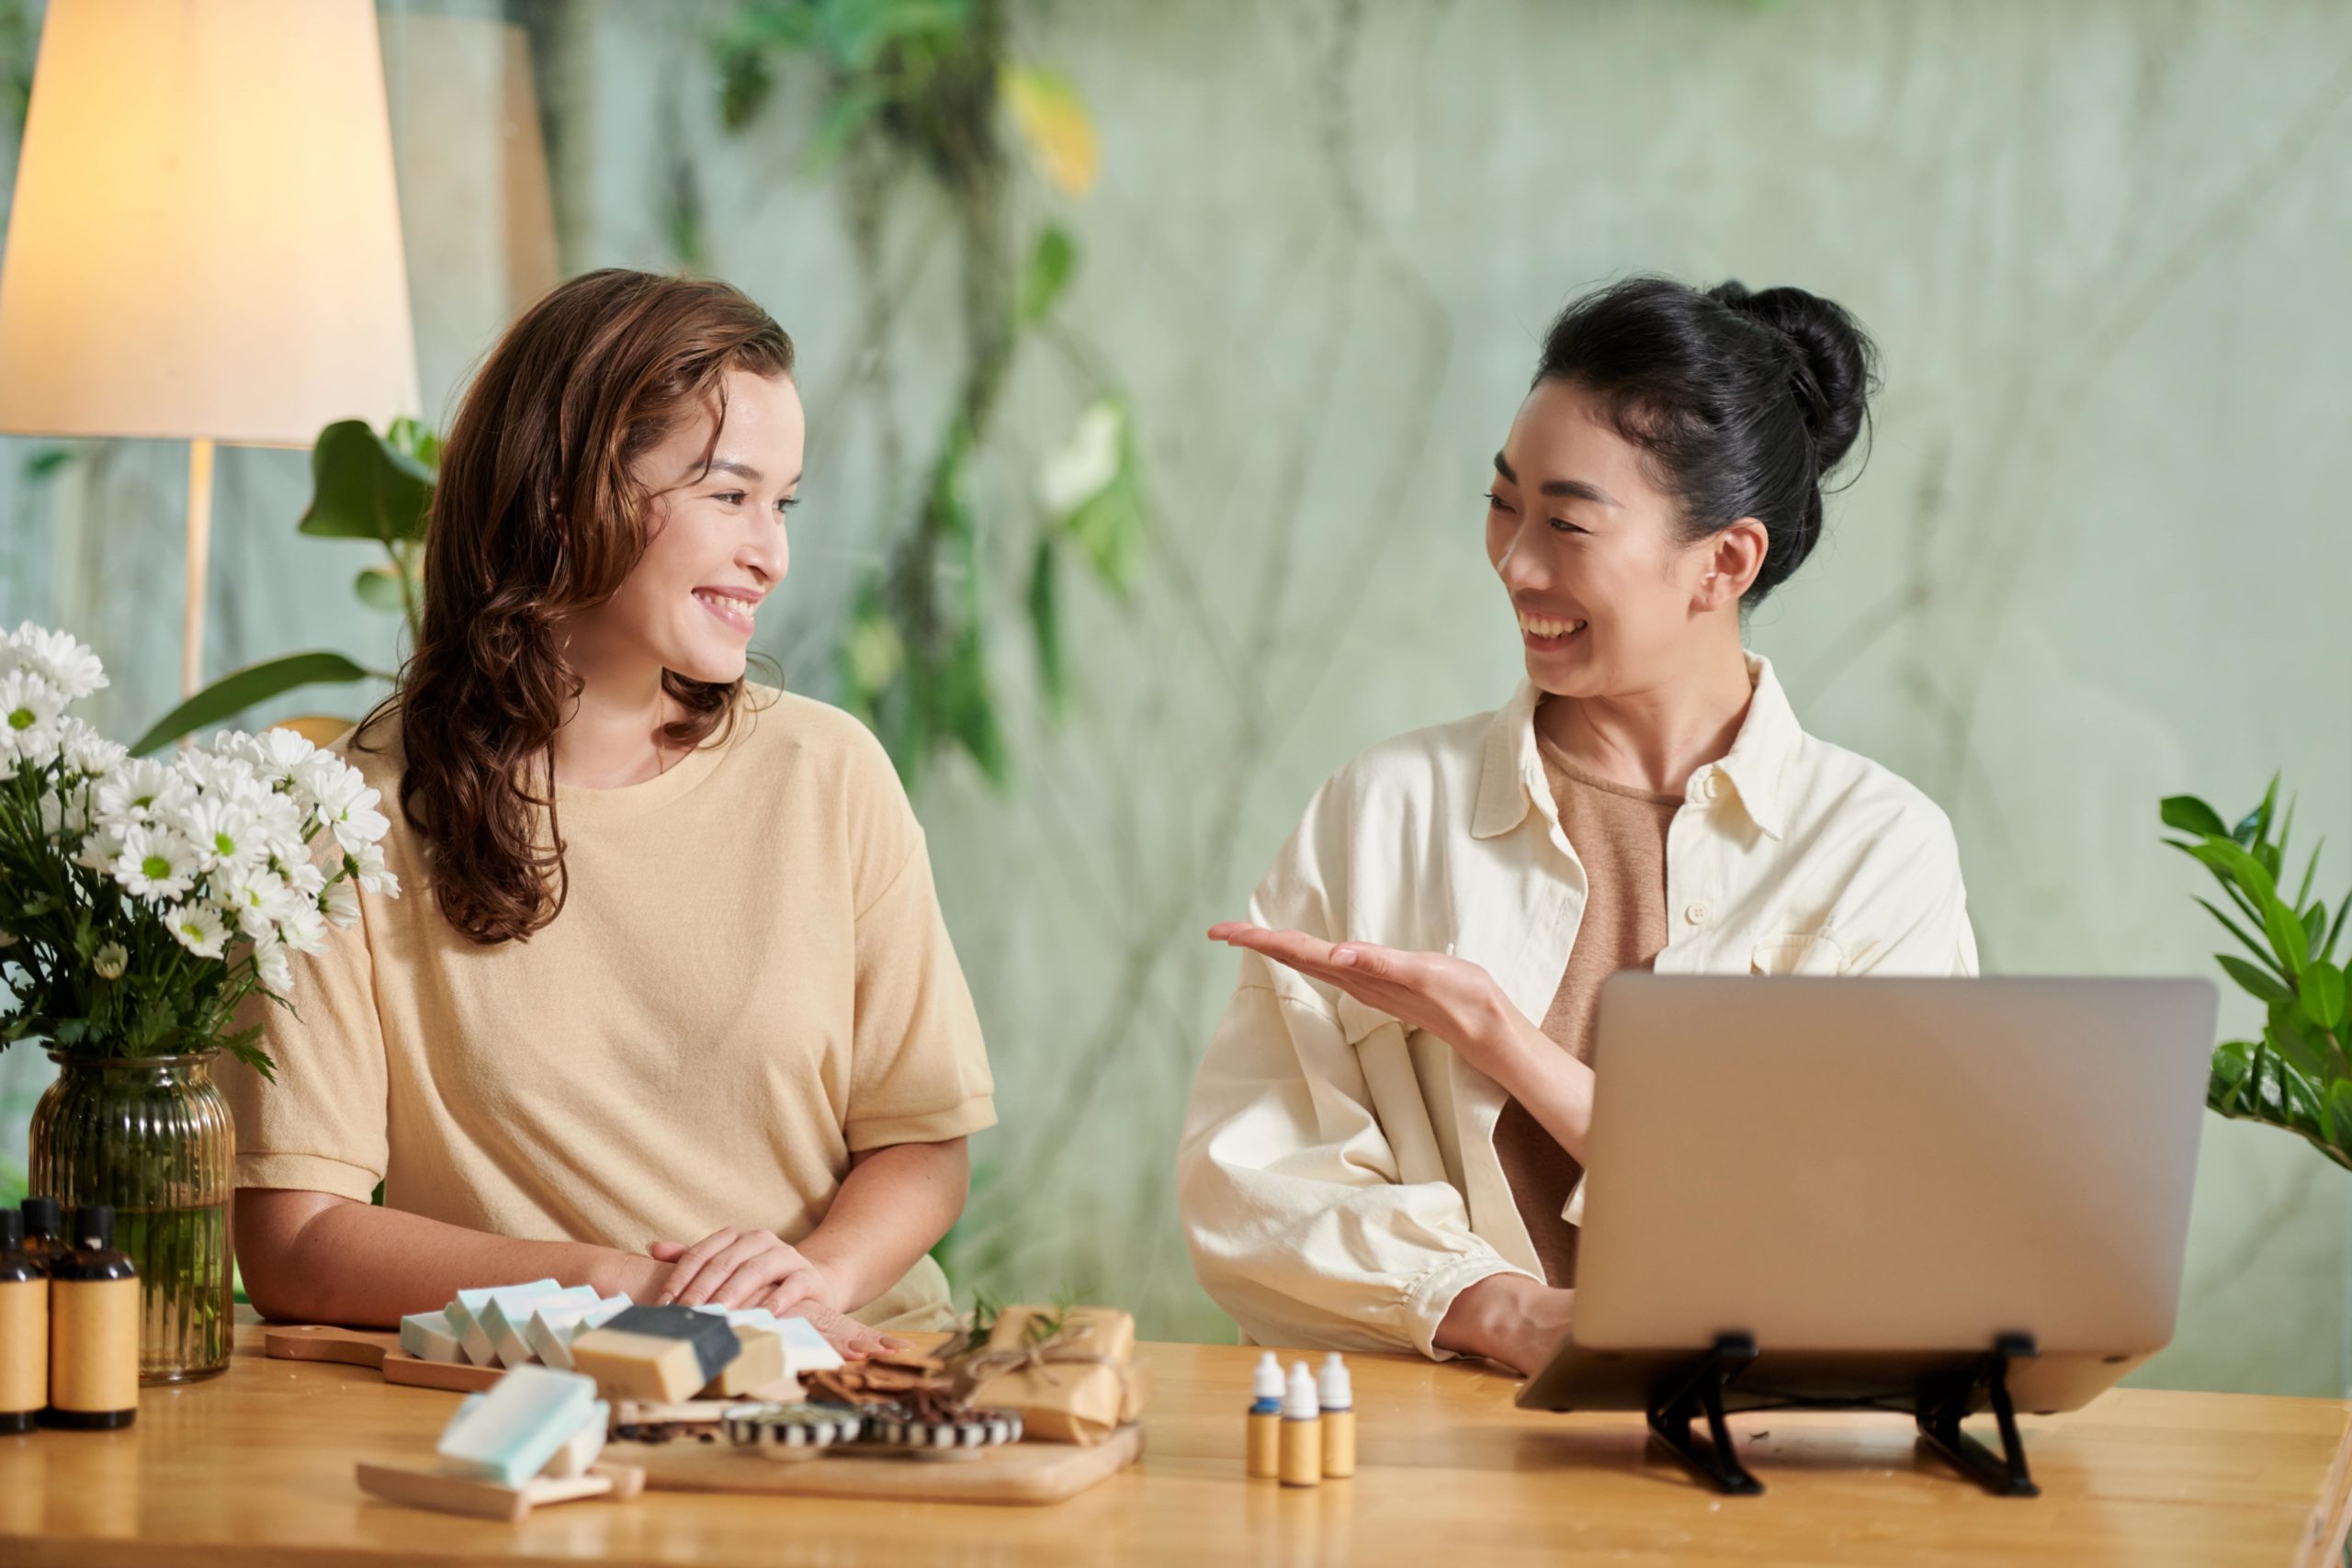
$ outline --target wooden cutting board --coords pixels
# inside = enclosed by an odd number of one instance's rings
[[[319,1325],[273,1325],[265,1329],[265,1353],[271,1358],[349,1364],[379,1371],[388,1383],[465,1393],[480,1392],[492,1386],[503,1374],[503,1368],[422,1360],[401,1348],[397,1331],[367,1330]]]
[[[618,1442],[606,1446],[607,1460],[644,1471],[647,1487],[675,1491],[1033,1506],[1055,1503],[1083,1491],[1136,1461],[1143,1448],[1141,1427],[1132,1423],[1092,1448],[1033,1440],[962,1457],[917,1457],[858,1449],[785,1461],[738,1449],[722,1440],[707,1444],[690,1438],[655,1445]],[[497,1382],[503,1369],[422,1360],[400,1349],[397,1332],[309,1325],[266,1327],[265,1352],[271,1358],[345,1364],[379,1371],[388,1382],[454,1392],[478,1392]],[[906,1335],[925,1350],[948,1340],[949,1335]]]
[[[854,1449],[808,1458],[775,1459],[720,1441],[707,1444],[689,1438],[659,1445],[616,1442],[606,1445],[606,1459],[644,1472],[649,1489],[877,1500],[1041,1506],[1059,1502],[1104,1480],[1139,1459],[1143,1447],[1142,1427],[1131,1423],[1094,1447],[1037,1441],[1017,1443],[972,1456],[923,1458]]]

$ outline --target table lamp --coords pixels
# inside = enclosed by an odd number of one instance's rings
[[[27,434],[184,439],[190,443],[183,693],[200,684],[214,443],[309,447],[325,423],[357,417],[378,426],[417,409],[417,379],[379,46],[371,0],[51,0],[45,14],[0,278],[0,431]]]

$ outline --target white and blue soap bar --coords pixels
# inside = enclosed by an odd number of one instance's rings
[[[598,1394],[594,1379],[526,1364],[509,1371],[489,1392],[465,1399],[444,1430],[436,1446],[444,1472],[514,1488],[540,1472],[594,1418]]]
[[[408,1354],[423,1360],[449,1363],[463,1363],[467,1358],[455,1327],[445,1312],[405,1315],[401,1320],[400,1333],[401,1347]]]
[[[534,1313],[540,1307],[562,1304],[591,1305],[599,1299],[594,1286],[576,1287],[526,1293],[503,1293],[492,1297],[478,1317],[498,1362],[506,1369],[526,1364],[537,1359],[526,1333]]]
[[[446,1317],[457,1332],[469,1361],[478,1366],[496,1365],[496,1352],[481,1317],[493,1297],[511,1294],[547,1294],[561,1289],[558,1281],[549,1278],[521,1284],[459,1290],[454,1302],[445,1309]]]

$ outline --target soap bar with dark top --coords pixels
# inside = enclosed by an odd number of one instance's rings
[[[575,1338],[570,1346],[574,1371],[594,1378],[607,1398],[676,1402],[685,1400],[709,1384],[741,1353],[741,1346],[727,1318],[681,1306],[633,1306]]]

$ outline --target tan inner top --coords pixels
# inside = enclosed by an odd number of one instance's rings
[[[1647,969],[1667,942],[1666,853],[1668,831],[1683,797],[1632,789],[1584,773],[1539,734],[1539,749],[1564,829],[1586,872],[1588,893],[1582,919],[1566,956],[1565,972],[1541,1025],[1544,1035],[1582,1061],[1590,1061],[1599,989],[1607,976],[1625,968]],[[1515,1098],[1507,1101],[1496,1125],[1494,1145],[1549,1284],[1565,1287],[1574,1284],[1578,1230],[1561,1216],[1583,1168]]]
[[[365,1202],[380,1179],[387,1205],[491,1234],[641,1250],[654,1239],[692,1243],[726,1225],[761,1226],[797,1242],[826,1215],[856,1150],[956,1138],[992,1124],[992,1088],[978,1021],[935,898],[923,836],[883,748],[854,717],[811,700],[752,687],[727,741],[693,751],[654,779],[616,790],[556,789],[571,883],[562,913],[526,942],[477,947],[439,915],[415,836],[397,807],[401,761],[395,726],[369,736],[374,752],[345,748],[394,820],[384,848],[402,897],[362,894],[360,924],[334,933],[324,953],[293,959],[295,1013],[251,1002],[278,1070],[274,1086],[232,1065],[220,1073],[236,1116],[239,1186],[318,1190]],[[858,1316],[892,1326],[945,1327],[951,1315],[945,1277],[928,1257]]]

